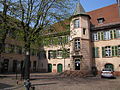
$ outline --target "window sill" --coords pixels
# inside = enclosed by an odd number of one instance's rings
[[[95,40],[97,41],[91,40],[93,42],[104,41],[116,40],[117,39],[118,39],[119,41],[120,37],[118,38],[116,38],[105,40]]]
[[[112,58],[112,56],[103,56],[105,57],[101,57],[104,58]]]
[[[91,57],[94,58],[101,58],[99,57]]]
[[[57,59],[62,59],[62,57],[57,57]]]

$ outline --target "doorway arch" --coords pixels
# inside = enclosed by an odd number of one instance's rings
[[[104,67],[106,68],[109,68],[113,70],[114,70],[114,65],[110,63],[107,63],[107,65],[106,63]]]
[[[75,59],[75,70],[80,70],[80,59]]]
[[[63,68],[63,65],[62,64],[58,64],[57,67],[57,71],[58,73],[62,72]]]
[[[48,64],[48,72],[52,72],[52,64]]]

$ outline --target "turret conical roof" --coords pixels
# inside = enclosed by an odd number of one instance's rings
[[[73,15],[84,14],[86,14],[84,9],[82,5],[81,5],[79,1],[76,5],[76,7],[75,11]]]

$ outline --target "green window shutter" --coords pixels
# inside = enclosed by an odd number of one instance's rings
[[[111,39],[113,39],[113,31],[111,29],[110,34]]]
[[[98,31],[98,40],[101,40],[101,36],[100,38],[101,34],[100,31],[99,33]]]
[[[104,32],[101,32],[101,40],[104,40]]]
[[[115,29],[114,32],[114,38],[117,38],[116,31]]]
[[[105,57],[105,47],[102,47],[102,57]]]
[[[96,47],[95,50],[95,57],[98,58],[99,56],[98,52],[99,48],[100,47]]]
[[[112,56],[115,56],[115,48],[116,47],[112,46]]]
[[[118,29],[117,31],[116,29],[116,38],[120,38],[120,35],[118,34],[120,34]]]
[[[115,46],[115,56],[118,56],[118,46]]]

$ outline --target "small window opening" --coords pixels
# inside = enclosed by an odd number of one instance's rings
[[[83,28],[83,35],[87,34],[86,33],[86,28]]]
[[[100,18],[97,19],[97,20],[99,24],[101,24],[106,20],[102,17]]]

